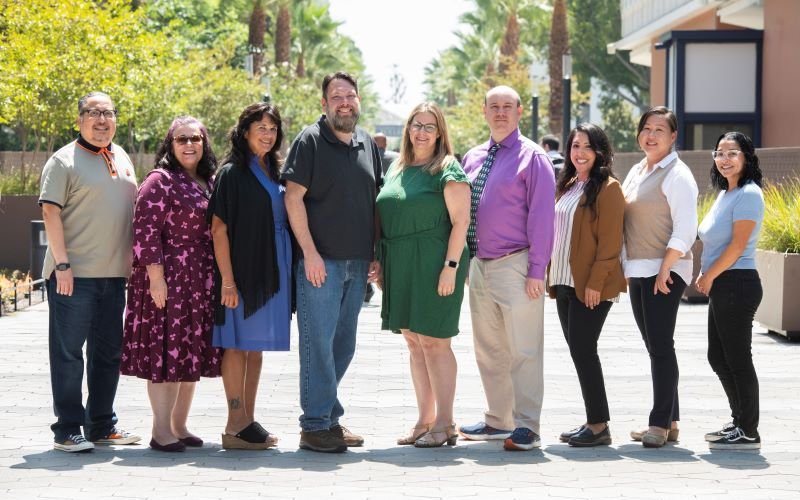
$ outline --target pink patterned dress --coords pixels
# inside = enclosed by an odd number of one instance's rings
[[[201,377],[215,377],[220,375],[222,351],[211,345],[214,310],[214,259],[209,225],[206,221],[207,195],[186,173],[156,169],[147,175],[139,189],[134,215],[133,270],[129,281],[120,373],[158,382],[195,382]],[[157,309],[149,293],[149,281],[146,265],[163,264],[167,291],[166,308]]]

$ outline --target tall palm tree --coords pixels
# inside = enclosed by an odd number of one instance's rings
[[[263,63],[264,38],[266,26],[266,15],[261,0],[254,0],[252,9],[249,20],[249,33],[248,40],[249,50],[253,58],[253,75],[257,77],[261,74]]]
[[[278,3],[278,12],[276,24],[276,29],[274,38],[275,60],[275,64],[289,63],[291,52],[291,16],[289,8],[289,1],[283,0]]]

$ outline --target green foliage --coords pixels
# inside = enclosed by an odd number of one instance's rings
[[[607,54],[607,44],[615,42],[621,38],[620,0],[567,0],[570,19],[571,48],[573,56],[573,70],[581,82],[580,90],[585,92],[589,90],[591,77],[597,78],[605,91],[612,93],[619,100],[626,101],[643,110],[649,108],[649,68],[630,63],[629,52],[621,52],[611,55]]]
[[[52,150],[75,137],[78,98],[95,89],[109,93],[120,112],[116,140],[132,153],[156,150],[174,116],[192,114],[207,124],[217,155],[222,155],[227,132],[245,106],[264,97],[270,89],[289,126],[286,138],[291,139],[300,125],[313,122],[320,111],[318,87],[322,74],[342,69],[359,76],[365,72],[361,54],[352,40],[339,34],[326,6],[310,0],[300,0],[289,3],[300,22],[293,27],[293,39],[300,41],[296,51],[303,50],[307,77],[296,77],[291,70],[279,71],[267,63],[269,80],[257,79],[241,70],[247,51],[248,17],[254,0],[150,0],[133,9],[130,0],[4,0],[0,5],[0,125],[15,132],[21,147]],[[365,122],[376,112],[369,79],[360,80]],[[266,9],[275,9],[276,2],[265,2]]]
[[[7,195],[16,195],[39,194],[39,176],[32,174],[29,168],[24,169],[17,167],[14,167],[0,174],[0,196]]]
[[[767,185],[764,190],[765,212],[758,245],[759,249],[790,253],[800,253],[800,180],[795,179],[784,183]]]
[[[718,196],[717,190],[712,192],[707,192],[698,197],[697,208],[698,223],[699,225],[708,213],[716,200]]]
[[[626,103],[616,98],[609,96],[604,96],[600,102],[599,107],[603,116],[604,123],[603,128],[616,152],[631,152],[638,151],[638,146],[636,130],[637,126],[637,118],[631,114],[631,107]]]

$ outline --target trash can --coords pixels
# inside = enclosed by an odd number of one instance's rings
[[[31,279],[36,280],[42,278],[42,271],[44,259],[48,243],[44,224],[43,220],[31,220],[31,240],[30,263],[30,267]]]

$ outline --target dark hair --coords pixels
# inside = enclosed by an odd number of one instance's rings
[[[262,159],[267,166],[270,177],[276,182],[280,181],[279,175],[281,163],[280,150],[283,140],[282,122],[278,108],[270,103],[259,102],[247,106],[240,115],[237,123],[230,131],[228,137],[230,144],[230,148],[223,163],[230,163],[236,167],[246,168],[249,164],[250,157],[253,153],[250,149],[245,135],[252,123],[260,121],[267,115],[277,126],[277,137],[271,150]]]
[[[321,87],[322,91],[322,97],[327,100],[327,90],[329,85],[333,80],[338,79],[344,80],[350,83],[354,88],[357,96],[358,94],[358,86],[357,81],[354,77],[347,73],[339,71],[340,72],[331,73],[327,75],[323,78]]]
[[[79,115],[84,111],[87,101],[91,98],[100,96],[105,97],[111,102],[113,107],[113,101],[109,95],[103,92],[97,91],[93,91],[79,98],[78,103],[78,113]]]
[[[554,151],[558,151],[560,147],[560,141],[556,136],[549,134],[542,136],[541,141],[540,141],[542,145],[546,145],[550,150]]]
[[[174,154],[173,143],[175,130],[180,127],[185,125],[196,124],[200,130],[203,141],[202,148],[203,152],[202,157],[197,167],[197,174],[207,182],[208,182],[216,170],[217,162],[216,158],[212,150],[207,129],[198,119],[190,116],[181,116],[174,119],[168,130],[165,139],[160,145],[156,153],[155,160],[155,168],[161,168],[169,171],[176,172],[183,168],[177,159]]]
[[[596,218],[596,198],[602,186],[609,177],[616,178],[612,170],[613,158],[613,151],[607,136],[602,128],[590,123],[581,123],[572,130],[567,139],[564,153],[565,159],[557,184],[557,195],[560,196],[568,190],[574,181],[577,171],[572,161],[570,153],[573,141],[579,132],[585,133],[589,139],[589,143],[596,156],[595,160],[589,173],[589,177],[583,189],[586,200],[582,206],[590,208]]]
[[[720,142],[724,140],[731,140],[736,142],[740,150],[744,154],[745,160],[742,174],[738,181],[738,187],[742,187],[749,182],[753,182],[760,187],[762,186],[762,173],[758,156],[756,155],[755,148],[751,139],[746,135],[737,131],[725,132],[717,139],[715,149],[718,147]],[[710,178],[712,185],[721,190],[728,190],[728,180],[720,174],[716,166],[716,162],[713,162],[710,173]]]
[[[645,125],[647,120],[650,116],[657,115],[663,116],[668,121],[671,131],[672,132],[676,132],[678,127],[677,122],[677,118],[674,112],[670,109],[664,106],[657,106],[651,108],[640,117],[637,129],[637,138],[641,133]]]

